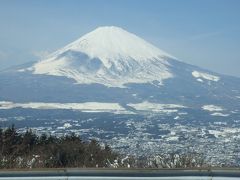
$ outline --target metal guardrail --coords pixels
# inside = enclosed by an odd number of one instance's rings
[[[196,180],[211,180],[209,179],[218,180],[228,180],[232,179],[233,180],[240,179],[240,169],[196,169],[192,170],[186,169],[39,169],[33,170],[12,170],[0,171],[0,180],[24,180],[22,179],[31,180],[29,179],[36,180],[68,180],[75,180],[79,179],[90,180],[96,179],[100,180],[111,180],[109,179],[118,180],[135,180],[139,179],[150,180],[165,179],[172,180],[170,179],[179,180],[187,179]]]

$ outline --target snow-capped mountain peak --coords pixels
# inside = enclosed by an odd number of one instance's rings
[[[100,27],[93,31],[85,35],[76,41],[70,44],[63,49],[63,51],[69,50],[69,49],[86,53],[90,58],[98,58],[102,60],[105,66],[109,68],[111,65],[111,60],[124,59],[133,59],[137,61],[145,61],[151,59],[163,57],[172,57],[172,56],[157,48],[144,40],[133,34],[128,32],[121,28],[113,26]]]
[[[87,84],[96,83],[103,84],[107,86],[118,87],[122,87],[128,83],[148,83],[156,80],[161,84],[163,80],[173,76],[169,70],[168,65],[169,67],[168,58],[175,59],[175,58],[135,35],[124,30],[118,27],[111,26],[109,27],[100,27],[89,33],[83,36],[79,39],[59,50],[53,53],[46,59],[37,63],[31,68],[35,74],[46,74],[51,75],[64,76],[75,79],[78,83]]]

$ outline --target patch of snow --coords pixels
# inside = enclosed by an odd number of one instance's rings
[[[220,112],[216,112],[211,114],[212,116],[216,116],[227,117],[229,116],[229,114],[225,114]]]
[[[174,116],[174,120],[176,120],[180,119],[180,116],[176,116],[175,118]]]
[[[129,159],[128,154],[125,158],[121,159],[121,164],[125,164],[123,163]]]
[[[216,137],[218,137],[223,135],[225,134],[221,131],[213,130],[208,130],[210,134],[212,134]]]
[[[212,112],[219,111],[223,111],[224,109],[222,107],[214,105],[205,105],[201,107],[203,108],[201,109]]]
[[[179,137],[177,136],[171,136],[166,139],[168,141],[178,141],[179,139]]]
[[[215,125],[227,125],[227,122],[214,122]]]
[[[185,112],[180,112],[177,114],[182,115],[187,115],[189,113]]]
[[[199,78],[198,77],[197,81],[202,82],[203,82],[203,80]]]
[[[16,71],[20,72],[25,72],[27,70],[25,69],[20,69]]]
[[[220,77],[213,75],[212,75],[208,73],[196,71],[193,71],[192,74],[196,79],[197,77],[197,81],[203,82],[203,80],[199,78],[202,78],[206,80],[218,82],[217,81],[221,80],[220,79]]]
[[[69,123],[64,123],[63,127],[65,128],[69,128],[73,126]]]
[[[160,113],[171,113],[178,112],[178,109],[181,108],[186,108],[185,106],[176,104],[163,104],[153,103],[146,101],[145,101],[141,103],[131,104],[133,103],[127,104],[127,105],[134,108],[135,109],[139,111],[148,111]]]
[[[7,101],[0,101],[0,109],[11,109],[15,107],[14,104],[14,103]]]
[[[225,138],[226,139],[230,137],[234,138],[232,137],[234,137],[233,134],[237,134],[237,137],[240,131],[239,128],[223,128],[219,130],[208,130],[211,135],[212,133],[215,137],[219,137],[221,136]]]
[[[37,102],[21,103],[17,103],[2,101],[0,101],[0,109],[10,109],[19,107],[29,109],[27,108],[38,109],[66,109],[79,110],[85,112],[109,112],[117,114],[132,114],[132,112],[125,110],[122,106],[117,103],[107,103],[95,102],[75,103],[49,103]]]
[[[227,127],[229,128],[224,128],[224,132],[227,133],[231,133],[229,134],[234,133],[239,133],[240,131],[240,129],[239,128],[235,128]]]

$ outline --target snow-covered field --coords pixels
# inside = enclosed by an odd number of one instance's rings
[[[134,104],[128,104],[128,106],[132,107],[137,110],[140,111],[149,111],[159,113],[171,113],[178,112],[178,109],[181,108],[186,108],[185,106],[176,104],[164,104],[152,103],[147,101],[143,101],[145,102]]]
[[[39,102],[19,103],[15,103],[11,102],[1,101],[0,104],[0,109],[10,109],[19,107],[21,108],[44,109],[66,109],[79,110],[85,112],[109,112],[119,114],[130,114],[133,112],[126,111],[125,108],[124,108],[117,103],[104,103],[96,102],[76,103],[47,103]]]
[[[119,104],[117,103],[108,103],[96,102],[74,103],[49,103],[37,102],[19,103],[15,103],[7,101],[0,101],[0,109],[24,108],[27,109],[64,109],[75,110],[79,110],[83,112],[106,112],[118,114],[134,114],[134,112],[127,110]],[[126,104],[129,106],[133,108],[138,111],[146,111],[158,113],[163,113],[167,114],[177,112],[181,108],[186,108],[186,107],[182,105],[172,104],[164,104],[152,103],[147,101],[143,101],[145,102],[134,104]]]
[[[201,109],[212,112],[217,112],[225,110],[221,107],[216,105],[205,105],[201,107],[203,108]]]
[[[240,131],[238,128],[221,128],[217,130],[208,130],[210,134],[212,134],[216,137],[222,136],[223,137],[227,138],[231,137],[235,137],[234,133],[235,134],[237,134],[237,137]]]
[[[216,82],[220,80],[220,77],[206,73],[197,71],[193,71],[192,74],[196,79],[197,77],[197,81],[203,82],[203,79],[211,81],[215,81]]]
[[[215,116],[228,117],[229,115],[230,114],[225,114],[220,112],[215,112],[210,115]]]
[[[210,116],[211,115],[212,116],[227,117],[231,114],[224,113],[223,111],[227,110],[223,108],[223,107],[215,105],[205,105],[203,106],[202,107],[203,110],[211,112]]]

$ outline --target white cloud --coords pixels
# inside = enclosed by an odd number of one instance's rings
[[[49,51],[44,50],[42,51],[33,51],[32,54],[36,57],[40,59],[43,59],[47,57],[50,53]]]

